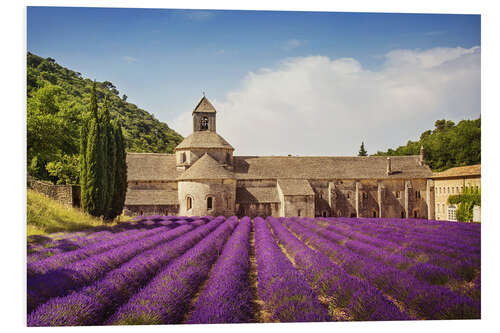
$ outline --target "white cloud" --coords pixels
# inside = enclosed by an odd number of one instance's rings
[[[129,56],[123,56],[122,59],[123,60],[126,62],[130,64],[131,63],[137,62],[137,59],[133,57]]]
[[[406,143],[407,139],[417,139],[422,131],[433,128],[434,121],[443,118],[456,120],[479,117],[480,111],[480,47],[468,48],[437,48],[426,50],[395,50],[386,54],[384,66],[378,71],[365,70],[357,60],[350,58],[331,59],[325,56],[313,56],[286,59],[275,68],[249,73],[244,79],[241,87],[228,93],[223,101],[212,101],[218,112],[217,121],[218,132],[234,146],[236,155],[356,155],[362,140],[370,154]],[[172,127],[186,135],[191,132],[191,112],[185,112],[172,123]]]

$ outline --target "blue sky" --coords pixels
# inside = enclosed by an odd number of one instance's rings
[[[419,59],[426,50],[452,50],[459,48],[466,50],[481,46],[480,15],[304,12],[226,11],[55,7],[27,7],[27,50],[41,56],[55,58],[59,64],[80,72],[86,77],[101,81],[109,80],[134,103],[150,112],[186,136],[188,129],[187,116],[204,91],[228,116],[234,116],[229,109],[233,106],[233,112],[244,112],[232,98],[253,86],[251,73],[260,76],[276,73],[289,72],[290,68],[282,64],[289,59],[312,59],[315,55],[334,61],[340,59],[354,59],[365,74],[380,73],[385,77],[390,52],[397,50],[416,51],[412,55]],[[452,110],[454,102],[448,100],[448,94],[444,100],[430,106],[434,111],[412,126],[405,126],[403,130],[380,141],[371,134],[354,136],[351,142],[328,151],[303,148],[293,152],[299,154],[347,154],[363,140],[375,143],[368,152],[395,146],[433,126],[433,119],[447,117],[451,119],[476,118],[480,111],[477,106],[460,112]],[[276,105],[276,110],[282,108],[286,116],[286,101],[267,98],[265,105]],[[479,97],[475,94],[465,104],[480,106]],[[266,153],[279,154],[289,152],[276,147]],[[468,55],[468,51],[464,51],[448,60]],[[353,93],[351,99],[364,99],[363,95]],[[350,109],[339,111],[338,117],[345,115]],[[228,130],[242,122],[225,125]],[[357,113],[357,118],[364,118],[363,113]],[[370,133],[369,126],[361,132]],[[300,61],[298,66],[310,66]],[[450,89],[443,87],[443,95]],[[452,72],[458,75],[459,70],[455,68]],[[327,93],[319,98],[329,98]],[[243,152],[253,152],[248,147]],[[383,124],[377,129],[384,131]],[[236,133],[227,132],[234,138]],[[464,63],[456,66],[469,66]]]

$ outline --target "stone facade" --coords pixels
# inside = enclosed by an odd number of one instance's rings
[[[233,156],[234,148],[216,132],[216,110],[204,96],[193,110],[193,133],[177,146],[174,154],[151,154],[131,153],[127,154],[129,184],[125,208],[127,214],[164,214],[188,216],[216,215],[261,216],[335,216],[354,217],[435,218],[435,197],[432,173],[423,158],[423,151],[417,156],[379,157],[308,157],[286,156]]]
[[[481,164],[476,165],[452,168],[443,172],[435,173],[433,175],[435,190],[435,203],[436,219],[441,220],[456,220],[456,205],[447,205],[448,196],[462,193],[465,187],[472,187],[476,189],[481,189]],[[476,215],[480,217],[480,212]]]

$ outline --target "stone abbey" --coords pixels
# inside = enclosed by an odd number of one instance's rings
[[[157,214],[189,216],[220,215],[289,217],[294,216],[378,217],[393,218],[422,218],[435,219],[433,173],[425,163],[422,149],[419,155],[411,156],[383,157],[377,156],[359,157],[257,156],[238,156],[233,154],[235,149],[216,132],[216,110],[204,95],[193,111],[193,133],[184,139],[175,149],[175,154],[141,153],[127,153],[128,177],[128,187],[124,214],[129,215]]]

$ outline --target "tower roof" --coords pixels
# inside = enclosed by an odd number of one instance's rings
[[[219,148],[234,149],[227,141],[215,132],[207,131],[195,131],[190,135],[183,140],[175,149],[200,148]]]
[[[200,100],[198,104],[196,106],[193,111],[193,113],[197,112],[208,113],[216,113],[216,111],[214,107],[210,102],[204,95]]]
[[[213,158],[209,154],[205,153],[202,157],[195,162],[192,166],[181,174],[177,179],[180,180],[189,180],[212,179],[228,179],[235,178],[232,172],[229,171],[224,168]]]

